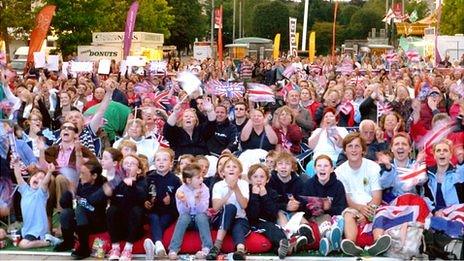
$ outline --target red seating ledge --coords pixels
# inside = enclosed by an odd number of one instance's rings
[[[270,242],[264,235],[254,232],[252,232],[246,239],[246,248],[249,253],[261,253],[270,252],[272,247]],[[185,234],[180,252],[183,253],[193,254],[200,250],[201,250],[201,240],[198,232],[189,230]],[[151,235],[148,224],[144,228],[145,232],[143,237],[134,243],[133,248],[133,254],[145,254],[143,243],[146,238],[150,238]],[[91,248],[96,237],[104,240],[104,248],[107,253],[111,247],[110,237],[107,231],[102,233],[94,234],[90,235],[89,242]],[[167,250],[168,249],[174,230],[176,224],[172,224],[164,233],[162,241]],[[233,252],[235,249],[231,236],[227,235],[223,244],[223,252]],[[217,231],[212,231],[213,242],[216,237]],[[122,250],[125,243],[121,241],[120,245]]]

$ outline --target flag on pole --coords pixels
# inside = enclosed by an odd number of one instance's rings
[[[386,14],[384,18],[383,17],[382,22],[389,24],[391,23],[391,19],[396,17],[395,16],[395,15],[392,9],[390,7]]]
[[[128,12],[127,14],[125,28],[124,38],[123,59],[125,59],[129,55],[131,46],[133,33],[135,25],[136,17],[139,5],[137,1],[134,1],[130,7]]]
[[[290,78],[296,71],[295,65],[294,67],[293,64],[291,64],[285,68],[282,74],[285,78],[290,79]]]
[[[35,26],[31,33],[29,46],[27,59],[26,63],[25,72],[27,72],[29,68],[33,61],[33,56],[34,52],[38,52],[39,51],[46,36],[51,23],[52,18],[55,13],[56,7],[55,5],[48,5],[43,7],[36,17]]]
[[[377,104],[377,118],[379,118],[384,115],[393,110],[393,109],[389,103],[387,102],[382,102],[378,101]]]
[[[280,43],[281,35],[282,34],[276,34],[274,40],[273,57],[275,59],[279,58]]]
[[[417,21],[418,17],[417,11],[415,8],[413,11],[409,16],[410,23],[411,22],[413,23]]]
[[[409,61],[414,62],[419,62],[420,60],[420,55],[418,51],[416,50],[408,50],[405,54]]]

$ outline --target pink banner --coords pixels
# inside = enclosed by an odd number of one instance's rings
[[[123,56],[125,60],[128,55],[129,55],[132,39],[134,29],[135,25],[136,17],[139,5],[137,1],[135,1],[131,5],[127,15],[125,27]]]

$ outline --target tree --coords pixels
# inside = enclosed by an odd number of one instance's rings
[[[350,23],[348,27],[352,35],[351,36],[358,39],[366,38],[372,27],[373,28],[382,28],[382,17],[377,13],[373,10],[368,9],[364,7],[354,13],[351,18]]]
[[[312,31],[316,31],[316,53],[319,55],[324,55],[330,53],[331,48],[332,38],[333,23],[331,22],[316,22],[312,27]]]
[[[127,12],[132,1],[118,0],[109,1],[105,0],[76,0],[72,1],[64,0],[48,0],[48,3],[57,5],[57,10],[52,25],[58,35],[58,45],[63,55],[71,54],[76,51],[78,45],[88,44],[91,42],[92,32],[105,31],[123,31],[126,18]],[[168,27],[173,21],[173,16],[169,14],[170,10],[167,4],[166,0],[139,0],[139,9],[136,21],[135,30],[150,32],[164,33],[165,38],[169,37],[169,32]]]
[[[253,16],[253,32],[255,32],[255,36],[271,39],[273,39],[277,33],[281,33],[281,41],[283,49],[288,49],[288,23],[289,11],[287,6],[279,1],[267,3],[261,4],[256,6]]]
[[[361,8],[357,6],[349,4],[343,4],[345,5],[341,5],[339,16],[339,20],[338,18],[339,23],[343,25],[348,25],[350,22],[352,15]]]
[[[208,25],[209,19],[202,14],[202,6],[198,0],[168,0],[168,4],[172,9],[171,15],[174,15],[174,22],[169,26],[169,30],[172,36],[165,43],[177,46],[178,50],[182,50],[189,47],[190,44],[193,43],[196,37],[200,38],[204,36],[208,30]]]
[[[24,1],[10,0],[0,0],[0,40],[4,40],[6,44],[6,53],[9,53],[9,43],[12,39],[19,38],[26,40],[28,35],[32,29],[34,25],[34,15],[35,13],[31,11],[31,0]]]
[[[418,18],[418,20],[423,19],[427,14],[430,11],[426,2],[424,1],[409,1],[405,6],[405,11],[407,14],[411,14],[414,10],[416,10]]]
[[[451,35],[464,33],[464,1],[460,0],[444,0],[441,17],[441,21],[439,26],[440,34],[446,34]]]

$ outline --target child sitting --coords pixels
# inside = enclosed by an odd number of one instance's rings
[[[194,163],[183,168],[182,175],[184,184],[177,189],[176,196],[176,204],[179,215],[172,238],[169,249],[169,259],[176,260],[178,259],[177,253],[179,252],[185,232],[190,227],[196,226],[200,234],[200,237],[202,241],[202,249],[196,253],[195,257],[199,259],[204,259],[209,252],[212,246],[212,241],[211,237],[208,217],[206,213],[209,205],[209,190],[203,182],[202,169],[199,165]]]
[[[248,204],[249,196],[249,188],[248,183],[244,180],[240,179],[243,169],[240,161],[235,156],[230,156],[219,171],[224,175],[224,180],[217,182],[213,188],[212,198],[213,209],[220,212],[212,219],[212,224],[218,231],[216,239],[212,248],[206,258],[208,260],[216,260],[222,246],[223,241],[228,231],[232,233],[233,242],[237,250],[233,255],[234,260],[245,260],[245,237],[248,233],[250,229],[245,210]]]
[[[150,211],[149,217],[152,235],[152,239],[145,239],[144,246],[146,253],[147,260],[152,260],[155,254],[158,256],[166,256],[166,251],[161,241],[164,231],[173,223],[174,223],[178,215],[176,205],[175,194],[177,190],[182,184],[179,178],[172,171],[174,157],[174,153],[171,149],[161,148],[155,155],[155,171],[150,171],[146,179],[147,187],[146,189],[149,195],[149,200],[145,201],[145,208]]]
[[[278,198],[275,202],[279,209],[277,224],[283,227],[285,227],[292,216],[298,212],[304,212],[306,207],[305,200],[301,197],[303,190],[303,182],[299,176],[294,172],[297,168],[295,159],[293,155],[287,152],[280,152],[276,159],[276,169],[272,174],[269,183],[269,187],[275,190],[278,194]],[[287,236],[290,237],[292,242],[297,239],[295,251],[300,251],[306,244],[310,244],[314,242],[314,237],[313,232],[310,226],[306,224],[307,222],[303,217],[302,219],[300,225],[294,236],[290,234]]]
[[[279,209],[275,203],[278,198],[278,194],[267,185],[270,175],[268,168],[262,164],[255,164],[250,167],[248,173],[248,179],[250,183],[250,198],[248,206],[246,210],[248,219],[251,226],[256,230],[264,230],[263,234],[271,241],[273,249],[278,255],[281,260],[286,257],[289,251],[289,242],[284,230],[276,224]]]
[[[14,172],[19,188],[18,190],[21,195],[21,210],[23,218],[23,226],[21,230],[21,235],[23,239],[20,241],[18,246],[23,249],[43,247],[60,244],[62,241],[46,233],[49,230],[46,209],[46,204],[48,197],[48,185],[51,175],[55,170],[55,166],[49,163],[47,173],[41,170],[37,170],[32,173],[28,185],[24,180],[21,173],[21,165],[18,160],[13,161],[14,168]]]
[[[319,225],[319,230],[322,238],[319,245],[319,252],[326,257],[331,251],[340,249],[343,227],[340,227],[342,222],[341,214],[347,205],[344,186],[337,178],[334,172],[333,163],[329,156],[322,154],[315,159],[314,164],[316,175],[309,179],[305,185],[303,195],[307,196],[314,197],[318,200],[322,201],[322,206],[319,206],[319,209],[315,209],[311,210],[311,219]]]

